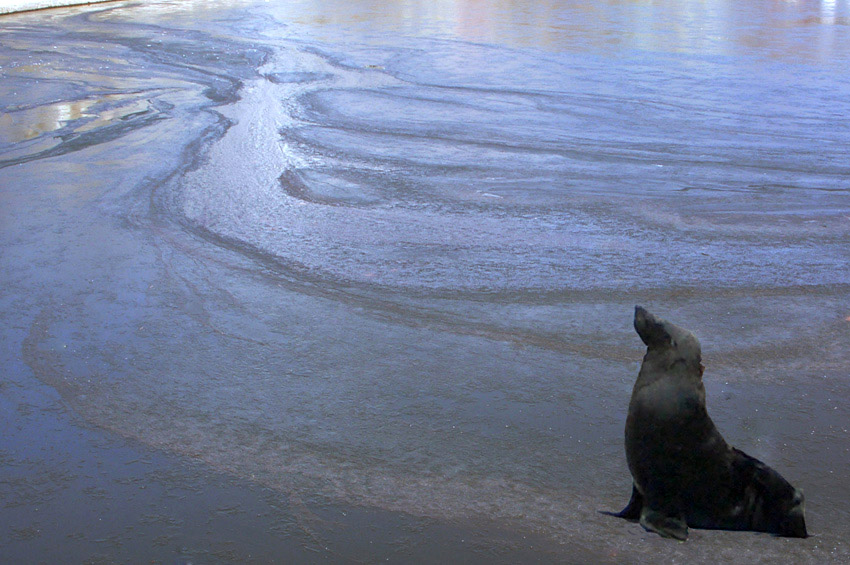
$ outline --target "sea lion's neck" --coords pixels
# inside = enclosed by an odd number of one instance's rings
[[[679,357],[673,357],[648,351],[644,358],[635,386],[635,390],[648,386],[661,379],[679,382],[683,385],[696,386],[702,389],[702,376],[704,368],[698,358],[694,360],[689,360]]]

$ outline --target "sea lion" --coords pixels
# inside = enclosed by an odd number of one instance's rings
[[[806,537],[803,493],[791,485],[778,473],[760,461],[727,444],[707,413],[702,378],[701,349],[697,338],[690,332],[655,316],[639,306],[635,308],[634,328],[648,347],[631,397],[625,430],[625,443],[628,465],[633,478],[633,493],[628,505],[615,516],[638,521],[646,530],[684,541],[688,535],[688,526],[697,528],[760,531],[791,537]]]

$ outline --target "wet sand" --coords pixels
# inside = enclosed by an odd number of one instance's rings
[[[160,2],[149,5],[54,11],[3,17],[0,165],[3,348],[0,553],[16,561],[295,561],[626,562],[844,562],[849,558],[847,492],[850,307],[848,171],[841,157],[850,135],[844,116],[847,80],[830,68],[843,65],[841,27],[828,27],[836,54],[798,50],[777,62],[770,53],[704,53],[659,52],[630,44],[614,19],[600,25],[624,43],[596,45],[592,28],[545,45],[528,45],[527,28],[499,13],[490,14],[505,35],[497,42],[475,26],[446,31],[433,14],[386,14],[366,6],[291,9]],[[622,438],[628,400],[643,350],[630,321],[636,302],[694,331],[703,343],[709,411],[728,442],[769,463],[806,492],[810,539],[792,540],[744,532],[693,531],[687,544],[672,543],[598,511],[621,509],[631,491]],[[803,14],[782,14],[783,21],[805,21]],[[778,38],[764,48],[781,51]]]

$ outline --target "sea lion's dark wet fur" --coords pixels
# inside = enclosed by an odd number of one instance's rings
[[[633,325],[648,349],[631,397],[625,432],[625,441],[628,464],[634,481],[632,497],[627,506],[616,516],[639,521],[643,527],[667,537],[686,540],[689,526],[698,528],[763,531],[783,536],[806,537],[803,494],[765,464],[728,445],[717,430],[706,410],[699,342],[691,332],[654,316],[641,307],[636,307]]]

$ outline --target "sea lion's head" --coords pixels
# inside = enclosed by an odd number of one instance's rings
[[[635,307],[634,326],[636,331],[647,347],[647,352],[644,361],[657,370],[666,371],[682,370],[689,373],[693,372],[702,375],[703,367],[701,363],[701,349],[699,341],[690,331],[655,316],[639,305]]]

